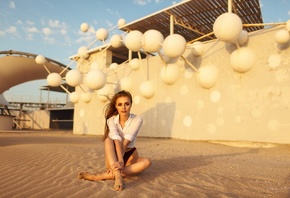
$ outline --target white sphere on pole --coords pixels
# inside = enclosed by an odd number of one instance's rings
[[[226,42],[232,42],[236,40],[239,36],[243,28],[243,25],[241,20],[239,16],[233,13],[225,13],[221,15],[215,20],[213,27],[213,31],[216,37],[220,40]]]
[[[203,66],[198,69],[197,77],[197,81],[201,87],[208,89],[212,87],[216,84],[218,80],[219,74],[218,68],[214,65],[212,64],[208,64],[210,65]]]
[[[101,28],[97,30],[96,33],[96,38],[101,41],[105,41],[108,37],[108,35],[109,35],[107,30],[105,28]]]
[[[78,51],[78,56],[82,58],[87,58],[89,56],[88,52],[88,48],[85,46],[83,46],[79,48]]]
[[[80,97],[78,93],[77,92],[73,92],[69,94],[69,98],[72,103],[77,103],[79,101],[79,97]]]
[[[110,43],[112,47],[117,48],[121,47],[123,44],[122,40],[122,36],[117,34],[116,34],[112,36],[110,40]]]
[[[125,77],[121,79],[120,82],[120,86],[121,90],[131,91],[132,85],[132,81],[130,77]]]
[[[82,82],[82,73],[78,70],[71,70],[67,72],[66,75],[66,83],[71,86],[74,87],[75,87],[81,84]]]
[[[130,60],[129,64],[130,64],[131,69],[136,70],[138,70],[140,68],[140,64],[141,64],[139,59],[137,58],[132,58],[134,59]]]
[[[181,56],[184,52],[186,48],[186,41],[183,36],[182,36],[178,34],[173,34],[166,37],[163,43],[163,51],[165,55],[171,58],[175,58]]]
[[[87,32],[89,28],[89,25],[86,23],[82,23],[80,27],[81,31],[83,32]]]
[[[118,20],[118,27],[120,27],[126,24],[126,23],[125,19],[122,18]]]
[[[250,48],[246,47],[242,47],[234,51],[230,56],[230,64],[235,71],[242,73],[249,71],[254,65],[256,60],[256,56],[254,51]]]
[[[46,62],[46,58],[42,55],[37,55],[35,59],[36,63],[39,64],[44,64]]]
[[[145,81],[140,85],[139,89],[142,96],[148,99],[152,98],[154,96],[155,92],[154,84],[150,81]]]
[[[128,49],[134,51],[132,52],[136,52],[140,50],[142,46],[141,39],[143,34],[141,34],[143,33],[137,30],[132,30],[134,31],[130,31],[126,36],[125,40],[125,44]]]
[[[280,44],[286,44],[289,40],[289,34],[287,30],[285,29],[281,30],[280,30],[277,32],[276,33],[274,38],[277,43]]]
[[[165,67],[164,65],[161,71],[161,79],[167,84],[171,85],[175,83],[178,79],[179,75],[179,65],[177,64],[167,64]]]
[[[142,45],[142,47],[146,52],[153,53],[160,51],[161,47],[162,49],[162,44],[164,40],[164,38],[162,34],[159,31],[152,29],[148,30],[143,34],[143,35],[141,39]]]
[[[62,76],[61,78],[60,74],[56,73],[50,73],[47,77],[47,82],[50,86],[55,87],[56,87],[60,86],[62,81]]]
[[[96,90],[100,89],[105,86],[106,82],[106,76],[103,71],[102,71],[98,69],[94,69],[90,71],[86,74],[85,81],[90,90]]]

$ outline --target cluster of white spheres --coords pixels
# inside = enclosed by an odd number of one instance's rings
[[[230,56],[230,64],[233,69],[237,72],[243,73],[249,71],[254,65],[256,60],[256,56],[254,51],[250,48],[246,47],[242,47],[234,51]]]
[[[216,84],[218,80],[219,74],[218,68],[214,65],[212,64],[208,64],[210,65],[206,65],[199,68],[198,71],[197,76],[196,74],[197,81],[202,87],[208,89],[212,87]]]
[[[213,27],[213,31],[216,37],[220,40],[226,42],[232,42],[236,40],[239,36],[242,30],[243,26],[242,22],[239,16],[233,13],[225,13],[221,15],[215,20]]]

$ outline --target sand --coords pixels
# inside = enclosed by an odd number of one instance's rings
[[[114,181],[105,181],[93,182],[76,179],[79,171],[101,172],[105,170],[104,165],[104,149],[103,142],[96,136],[86,136],[74,135],[69,131],[20,132],[16,133],[0,132],[0,197],[7,198],[17,197],[22,198],[33,197],[38,198],[51,197],[68,197],[72,198],[89,197],[125,197],[129,198],[134,197],[216,197],[251,197],[255,198],[264,197],[290,197],[290,145],[286,145],[255,143],[239,143],[221,142],[189,141],[169,139],[143,138],[138,138],[136,144],[139,154],[152,160],[152,166],[141,174],[129,177],[124,179],[125,189],[119,193],[112,189]]]

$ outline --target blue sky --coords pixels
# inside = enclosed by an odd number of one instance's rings
[[[89,45],[95,38],[95,32],[83,33],[80,30],[80,25],[85,22],[89,24],[92,30],[103,28],[109,29],[115,26],[120,18],[124,18],[127,23],[134,21],[147,15],[168,7],[176,3],[180,2],[180,0],[88,0],[79,1],[81,0],[0,0],[0,51],[11,50],[27,52],[37,54],[41,54],[45,56],[58,61],[66,65],[70,63],[69,57],[76,54],[79,47]],[[290,19],[290,0],[261,0],[262,14],[265,23],[276,22],[284,22]],[[26,83],[12,88],[4,93],[5,97],[9,100],[39,100],[40,93],[39,89],[41,85],[46,85],[46,81],[42,80]],[[65,98],[65,95],[55,94],[50,94],[51,99]],[[114,29],[110,34],[118,33],[118,29]],[[96,47],[102,43],[95,43]]]

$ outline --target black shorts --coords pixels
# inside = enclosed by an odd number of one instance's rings
[[[125,153],[123,157],[124,164],[125,166],[127,162],[130,157],[136,149],[135,147],[130,150],[126,152]]]

